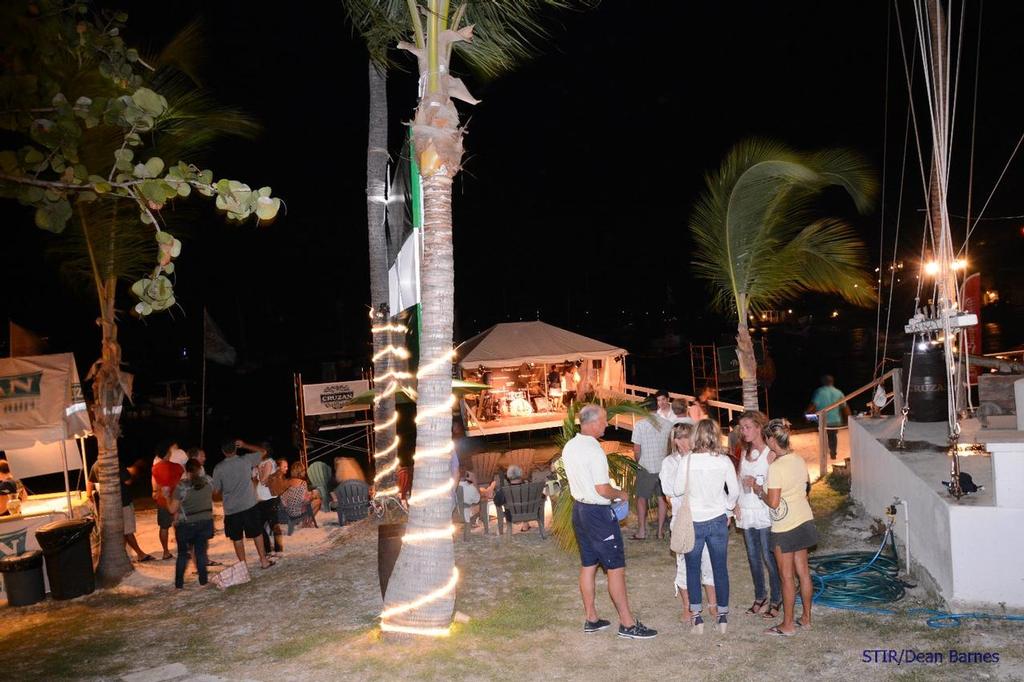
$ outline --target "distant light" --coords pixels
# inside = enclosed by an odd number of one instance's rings
[[[956,259],[952,264],[952,270],[962,270],[967,268],[968,262],[964,259]]]
[[[792,309],[788,309],[788,314],[792,314],[793,312],[793,310]]]
[[[917,348],[918,350],[923,352],[928,350],[930,345],[926,342],[922,341],[917,344]]]
[[[924,265],[924,270],[925,274],[930,275],[934,275],[938,274],[939,270],[939,264],[934,261],[930,261]]]
[[[766,320],[767,319],[767,315],[766,313],[762,313],[761,318],[762,320]]]
[[[831,313],[831,317],[834,318],[838,318],[839,316],[839,312],[836,310],[835,310]]]

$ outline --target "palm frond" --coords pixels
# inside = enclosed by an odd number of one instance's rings
[[[857,209],[864,211],[870,207],[876,188],[873,176],[860,156],[844,150],[830,150],[802,155],[772,140],[755,139],[743,141],[730,150],[720,168],[706,177],[707,187],[698,200],[689,224],[696,244],[693,263],[695,273],[708,281],[713,307],[746,315],[747,310],[737,311],[738,301],[744,301],[753,311],[805,291],[835,292],[854,302],[866,300],[872,289],[861,284],[868,276],[856,277],[853,271],[865,265],[863,246],[852,230],[832,222],[821,224],[814,222],[814,202],[822,190],[829,185],[839,185],[849,193]],[[829,273],[813,250],[817,242],[830,249],[829,253],[840,258]],[[812,275],[804,278],[799,275],[809,267]]]
[[[455,51],[470,67],[487,77],[497,76],[532,58],[541,51],[543,44],[551,38],[554,13],[561,11],[589,9],[597,5],[598,0],[518,0],[507,2],[481,2],[477,0],[465,0],[457,5],[453,3],[453,13],[460,6],[465,6],[465,18],[463,23],[474,27],[474,38],[472,42],[460,42],[455,45]]]
[[[411,20],[408,10],[408,3],[404,0],[344,0],[343,5],[350,24],[355,32],[362,36],[366,44],[370,58],[384,70],[402,66],[392,56],[392,52],[400,41],[409,39],[411,32]]]

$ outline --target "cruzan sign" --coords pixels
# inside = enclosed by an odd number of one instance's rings
[[[318,384],[306,384],[302,386],[305,411],[306,416],[340,413],[345,410],[356,396],[369,391],[369,381],[360,381],[334,382]]]

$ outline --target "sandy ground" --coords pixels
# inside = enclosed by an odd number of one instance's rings
[[[189,574],[184,591],[172,589],[173,562],[143,563],[120,587],[65,602],[48,601],[18,610],[0,605],[0,645],[10,653],[4,672],[13,679],[71,679],[152,682],[178,680],[376,679],[400,676],[407,679],[488,680],[511,675],[528,679],[578,680],[612,676],[766,680],[812,678],[828,680],[947,679],[1024,679],[1024,646],[1020,624],[972,621],[957,629],[935,630],[915,615],[885,616],[816,608],[814,629],[786,639],[764,636],[765,620],[742,613],[754,598],[741,535],[731,534],[729,552],[732,615],[728,634],[690,635],[678,619],[680,608],[672,587],[675,564],[666,540],[627,541],[627,576],[632,608],[646,624],[661,631],[655,640],[638,642],[617,638],[613,629],[585,636],[577,583],[578,560],[532,531],[499,538],[477,527],[466,542],[457,532],[454,551],[462,574],[455,609],[466,617],[446,640],[382,639],[375,625],[382,604],[376,574],[376,528],[370,521],[340,528],[330,515],[321,514],[321,528],[300,530],[286,541],[285,556],[277,566],[261,572],[249,547],[253,582],[223,591],[199,587]],[[876,549],[878,538],[867,539],[872,519],[847,508],[845,498],[819,482],[811,496],[823,538],[818,552]],[[152,553],[158,546],[153,512],[140,513],[140,543]],[[949,661],[949,651],[999,654],[999,663],[961,663]],[[943,653],[943,663],[906,663],[907,651]],[[899,606],[905,608],[937,605],[918,587]],[[598,578],[598,607],[601,614],[615,621],[602,576]],[[213,545],[213,557],[228,560],[232,552],[222,536]]]

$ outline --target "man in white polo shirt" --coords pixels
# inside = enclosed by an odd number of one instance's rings
[[[599,564],[606,570],[609,594],[619,616],[620,624],[617,636],[632,639],[648,639],[657,636],[657,631],[646,627],[631,614],[626,589],[624,548],[618,521],[611,506],[612,501],[620,498],[625,494],[611,486],[606,455],[597,440],[607,428],[607,414],[603,407],[591,404],[584,407],[579,414],[580,432],[567,443],[562,452],[562,460],[568,481],[570,493],[575,501],[573,507],[573,525],[581,556],[581,567],[579,581],[585,612],[584,633],[591,633],[607,628],[612,623],[598,617],[595,604],[596,592],[596,573]]]

